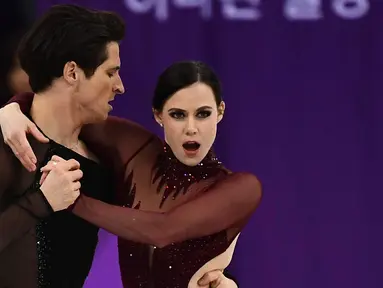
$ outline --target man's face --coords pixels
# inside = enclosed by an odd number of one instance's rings
[[[80,76],[81,80],[76,93],[75,98],[80,108],[86,115],[87,121],[94,122],[105,120],[112,109],[110,102],[114,100],[115,95],[124,93],[124,87],[121,79],[119,73],[120,66],[119,47],[118,43],[112,42],[106,46],[108,58],[95,71],[94,75],[87,79],[82,72]]]

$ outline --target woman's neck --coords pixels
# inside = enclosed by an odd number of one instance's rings
[[[157,191],[164,190],[162,199],[160,205],[160,209],[164,203],[170,196],[174,199],[181,193],[186,193],[191,185],[218,175],[221,173],[226,174],[226,171],[211,149],[203,160],[197,166],[187,166],[178,160],[167,143],[164,143],[164,150],[158,157],[154,167],[154,174],[153,183],[159,180],[158,184]]]
[[[217,165],[221,165],[221,163],[216,156],[212,148],[211,148],[207,154],[203,159],[201,162],[194,166],[189,166],[183,163],[176,157],[171,148],[170,145],[165,142],[164,143],[164,154],[181,168],[181,167],[185,170],[194,170],[199,169],[202,167],[211,166],[216,167]]]

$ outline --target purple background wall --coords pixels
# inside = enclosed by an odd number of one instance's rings
[[[227,107],[226,117],[220,126],[216,149],[219,156],[231,170],[248,170],[257,174],[265,186],[263,203],[240,238],[231,268],[241,283],[241,288],[340,288],[366,288],[383,287],[382,270],[383,219],[381,209],[383,199],[381,174],[383,162],[382,149],[383,93],[383,2],[378,0],[278,1],[249,0],[245,1],[173,0],[57,1],[39,0],[40,12],[55,3],[75,3],[95,8],[118,11],[127,21],[127,37],[121,47],[122,75],[127,92],[117,100],[113,114],[135,120],[153,131],[160,132],[152,119],[150,103],[156,78],[163,69],[175,60],[194,59],[206,61],[216,69],[222,79]],[[86,288],[121,287],[119,278],[114,237],[103,232],[97,254]]]

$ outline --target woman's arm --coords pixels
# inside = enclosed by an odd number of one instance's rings
[[[85,196],[79,198],[73,212],[80,217],[123,238],[133,241],[163,247],[173,243],[209,235],[233,228],[239,231],[244,223],[256,209],[261,199],[261,187],[259,181],[254,175],[247,173],[233,173],[217,183],[206,192],[193,200],[165,213],[150,212],[111,205],[102,202]]]
[[[39,141],[43,143],[49,142],[49,140],[43,135],[32,121],[23,114],[29,114],[34,97],[34,93],[22,93],[16,95],[10,99],[6,105],[0,109],[0,125],[4,141],[12,150],[15,155],[26,169],[31,172],[36,170],[36,163],[37,159],[27,139],[26,134],[31,134]]]
[[[237,235],[225,252],[224,252],[212,259],[203,266],[194,274],[189,282],[188,288],[206,288],[210,287],[229,288],[234,288],[238,287],[237,283],[230,278],[227,277],[228,273],[223,271],[227,268],[231,261],[233,256],[239,235]]]
[[[239,287],[239,285],[236,278],[226,270],[224,270],[223,275],[226,279],[223,279],[223,283],[225,283],[226,284],[221,287],[219,286],[216,288],[235,288]]]

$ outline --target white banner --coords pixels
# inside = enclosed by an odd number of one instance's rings
[[[278,1],[276,0],[124,0],[126,8],[133,13],[138,14],[153,13],[154,17],[159,21],[166,21],[170,19],[170,8],[183,9],[196,9],[202,19],[209,20],[215,17],[219,16],[232,21],[256,21],[266,16],[262,9],[262,2],[267,1]],[[325,17],[322,5],[323,0],[284,0],[283,6],[281,10],[285,18],[290,21],[319,21]],[[359,19],[366,16],[370,9],[370,4],[369,0],[329,0],[332,13],[341,19],[350,20]],[[212,1],[218,1],[220,5],[220,15],[214,15]]]

